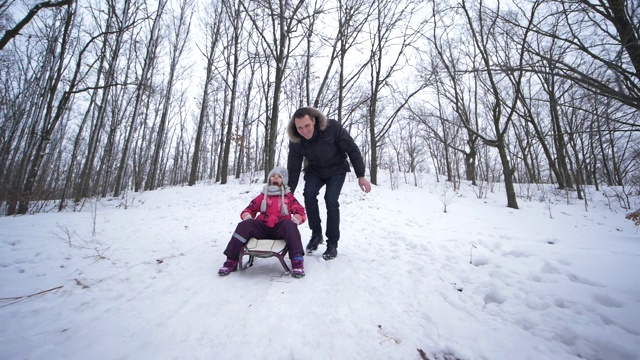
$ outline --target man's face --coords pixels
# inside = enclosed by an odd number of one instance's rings
[[[314,133],[314,127],[316,120],[308,115],[304,115],[303,117],[294,119],[297,131],[306,139],[310,140]]]

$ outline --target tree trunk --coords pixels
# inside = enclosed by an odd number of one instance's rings
[[[507,198],[507,207],[515,209],[518,209],[517,197],[516,195],[513,178],[514,172],[511,166],[506,146],[503,139],[499,139],[497,145],[502,167],[502,172],[504,177],[504,181]]]
[[[210,86],[214,75],[215,51],[218,43],[222,21],[220,13],[216,12],[212,15],[212,23],[208,26],[209,33],[206,34],[209,41],[208,51],[204,55],[207,60],[203,92],[201,98],[201,102],[193,154],[191,160],[191,166],[188,185],[192,186],[196,184],[198,178],[198,174],[200,159],[200,153],[204,127],[209,109]]]
[[[224,139],[224,149],[222,158],[221,173],[221,184],[226,184],[228,180],[229,160],[233,126],[235,111],[235,104],[237,96],[238,78],[238,71],[240,59],[239,51],[240,35],[241,31],[240,16],[241,12],[238,4],[234,11],[235,16],[233,20],[233,37],[231,41],[232,52],[231,57],[231,84],[229,106],[229,111],[228,113],[226,135]]]
[[[126,186],[125,181],[127,174],[128,160],[134,134],[140,122],[138,120],[145,95],[149,96],[151,84],[150,78],[156,65],[157,53],[160,41],[159,34],[161,24],[161,20],[167,2],[164,0],[158,2],[158,6],[154,17],[146,47],[144,60],[141,71],[140,78],[135,91],[135,98],[128,128],[115,180],[114,197],[118,197],[122,191]]]
[[[183,0],[180,4],[180,12],[173,31],[174,38],[172,39],[173,43],[170,52],[170,62],[166,87],[163,98],[162,110],[159,124],[155,139],[155,144],[147,179],[145,183],[145,190],[154,190],[158,187],[157,179],[162,168],[161,157],[162,151],[166,146],[165,140],[169,118],[169,112],[172,106],[173,90],[176,82],[177,72],[187,41],[190,30],[191,21],[189,12],[190,8],[189,0]]]
[[[69,4],[66,9],[64,28],[61,35],[60,46],[60,52],[54,55],[57,60],[57,66],[53,70],[50,85],[45,96],[48,100],[43,122],[42,131],[37,145],[20,195],[18,201],[17,214],[26,214],[28,210],[36,180],[38,176],[43,158],[46,156],[45,152],[51,136],[57,125],[67,111],[67,106],[72,95],[68,90],[64,93],[54,110],[53,103],[64,73],[64,62],[70,35],[71,27],[75,13]],[[71,83],[69,89],[72,90],[76,83]]]

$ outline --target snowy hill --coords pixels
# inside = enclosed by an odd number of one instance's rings
[[[0,218],[0,359],[430,359],[640,359],[640,234],[631,221],[624,219],[624,211],[613,209],[600,193],[590,191],[588,206],[577,200],[539,201],[541,194],[519,200],[520,210],[507,209],[505,196],[499,185],[482,200],[465,183],[457,194],[428,176],[420,187],[401,184],[393,191],[386,181],[365,195],[350,176],[341,195],[342,231],[338,259],[324,262],[319,252],[305,257],[306,278],[297,279],[282,275],[282,268],[275,259],[257,259],[253,268],[221,278],[216,274],[224,259],[222,252],[239,220],[239,213],[262,188],[261,184],[204,185],[172,188],[132,195],[128,199],[86,204],[83,211]],[[304,244],[311,234],[305,223],[301,228]],[[302,202],[301,185],[296,195]]]

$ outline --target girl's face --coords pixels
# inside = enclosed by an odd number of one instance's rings
[[[282,185],[282,179],[280,175],[276,173],[275,173],[271,175],[270,180],[270,184],[275,186],[279,186]]]

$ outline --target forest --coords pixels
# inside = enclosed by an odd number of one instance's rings
[[[499,183],[506,191],[505,206],[518,209],[519,184],[550,184],[581,200],[586,186],[615,189],[612,195],[628,211],[636,210],[640,186],[640,2],[629,0],[69,0],[47,1],[0,0],[0,210],[4,216],[81,208],[86,199],[110,197],[124,199],[131,193],[205,182],[222,186],[233,178],[264,178],[274,165],[285,165],[288,140],[285,129],[292,113],[300,106],[314,106],[344,125],[362,149],[371,183],[378,184],[379,169],[418,185],[418,173],[434,173],[457,188],[462,180],[476,186],[480,197],[490,183]]]

